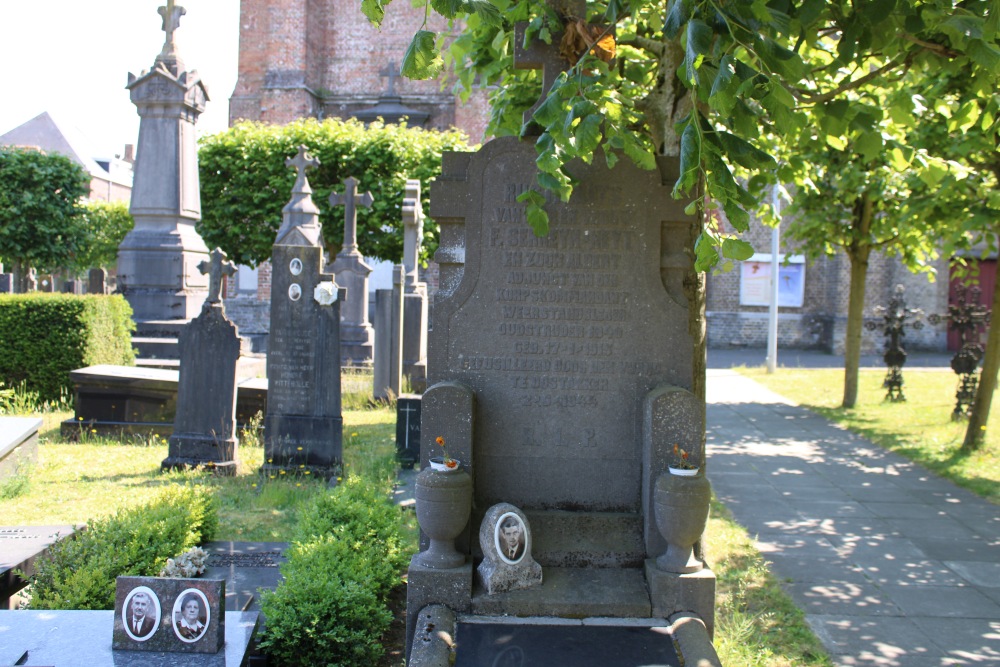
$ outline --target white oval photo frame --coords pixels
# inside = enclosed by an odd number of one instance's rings
[[[178,595],[173,607],[171,621],[171,625],[176,636],[181,641],[189,644],[199,641],[206,633],[211,623],[211,609],[207,597],[204,592],[196,588],[189,588],[184,590]],[[179,630],[179,623],[182,617],[182,602],[189,594],[193,594],[199,599],[204,615],[204,626],[196,637],[192,638],[186,638],[182,636]],[[201,621],[201,615],[198,620]]]
[[[520,562],[524,557],[527,552],[528,541],[527,528],[524,522],[520,516],[513,512],[506,512],[499,517],[496,522],[494,528],[494,546],[497,553],[501,560],[507,564],[514,565]],[[506,556],[501,540],[501,527],[508,517],[513,517],[517,522],[520,527],[522,537],[521,552],[515,559],[511,559]]]
[[[302,261],[298,258],[293,258],[290,262],[289,266],[289,270],[291,274],[297,276],[301,274],[303,269]]]
[[[302,295],[302,291],[301,286],[297,283],[292,283],[288,289],[288,295],[291,301],[296,301],[300,300]]]
[[[143,642],[148,640],[155,635],[160,626],[161,616],[161,606],[158,596],[148,587],[144,586],[140,586],[133,589],[126,595],[121,612],[122,614],[122,622],[127,636],[136,641]],[[150,600],[153,614],[147,613],[147,616],[152,616],[154,622],[152,630],[145,635],[136,635],[129,623],[129,610],[133,597],[138,593],[144,593]]]

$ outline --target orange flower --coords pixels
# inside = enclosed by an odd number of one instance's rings
[[[441,446],[445,446],[445,440],[442,436],[438,436],[436,439],[436,443]]]

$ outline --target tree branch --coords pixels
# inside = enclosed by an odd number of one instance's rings
[[[628,37],[624,37],[619,40],[619,44],[634,46],[650,53],[658,58],[662,57],[665,47],[663,42],[647,38],[639,35]]]
[[[906,40],[923,48],[949,58],[955,58],[959,56],[959,53],[941,44],[925,41],[908,34],[903,34],[902,37]]]
[[[811,103],[821,103],[833,100],[846,91],[856,89],[887,72],[904,65],[908,65],[913,54],[908,54],[903,60],[894,60],[879,68],[870,72],[858,79],[847,81],[838,86],[834,89],[821,94],[816,94],[806,90],[796,88],[794,91],[799,99],[804,99]]]

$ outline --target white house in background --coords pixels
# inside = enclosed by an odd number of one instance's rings
[[[123,155],[107,156],[92,150],[89,143],[79,130],[64,122],[58,122],[46,111],[0,136],[0,145],[39,149],[47,153],[60,153],[82,166],[91,175],[90,200],[130,201],[133,176],[134,146],[127,144]]]

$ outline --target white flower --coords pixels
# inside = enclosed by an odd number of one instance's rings
[[[325,281],[318,284],[314,290],[314,298],[317,303],[324,306],[334,303],[338,298],[338,287],[333,281]]]

